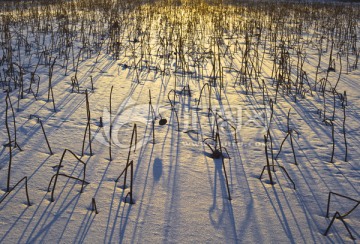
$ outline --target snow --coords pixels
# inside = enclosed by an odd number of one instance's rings
[[[290,128],[298,132],[293,134],[295,152],[298,165],[295,165],[290,143],[286,141],[275,163],[284,167],[296,186],[296,190],[284,172],[277,168],[272,174],[275,184],[271,185],[266,170],[260,181],[259,176],[266,163],[264,138],[270,113],[269,99],[275,100],[276,87],[272,76],[273,60],[269,48],[274,43],[267,39],[267,45],[264,50],[264,36],[270,35],[270,30],[265,30],[258,49],[260,58],[265,53],[258,82],[252,77],[254,95],[241,83],[235,72],[223,71],[224,89],[220,91],[219,78],[216,85],[211,87],[211,109],[236,127],[237,142],[232,128],[222,119],[218,118],[222,146],[226,147],[230,157],[214,159],[204,139],[211,137],[215,126],[215,115],[209,112],[209,90],[205,87],[198,107],[201,90],[205,84],[212,80],[213,56],[209,51],[220,53],[229,45],[232,55],[219,55],[222,66],[241,70],[246,42],[244,30],[235,31],[242,24],[255,31],[255,23],[272,23],[270,12],[260,7],[263,13],[252,12],[256,7],[229,6],[222,8],[201,3],[202,8],[185,1],[179,6],[161,3],[147,4],[110,16],[106,9],[95,8],[89,12],[70,0],[59,9],[56,5],[27,7],[22,17],[15,9],[5,10],[5,3],[1,11],[2,16],[12,15],[11,26],[13,61],[24,66],[24,89],[30,86],[30,74],[39,62],[36,74],[40,76],[38,99],[26,92],[17,109],[19,87],[9,93],[16,117],[17,139],[22,151],[12,148],[11,187],[27,175],[31,206],[27,206],[24,183],[20,184],[0,205],[0,242],[5,243],[110,243],[114,242],[127,243],[301,243],[354,242],[340,221],[336,219],[327,236],[323,235],[331,219],[325,217],[329,191],[359,199],[360,187],[359,112],[360,106],[359,69],[346,70],[346,63],[354,63],[356,57],[352,52],[347,62],[344,50],[341,57],[342,69],[337,89],[338,93],[347,92],[346,123],[348,150],[348,162],[344,161],[343,109],[337,97],[334,125],[335,143],[334,162],[330,162],[332,146],[331,126],[326,125],[318,113],[319,108],[323,111],[323,94],[317,91],[307,92],[304,99],[299,94],[296,101],[280,88],[270,129],[276,155],[287,132],[287,115],[290,109]],[[69,149],[80,157],[87,120],[85,89],[89,90],[90,118],[93,156],[86,137],[85,155],[80,158],[86,165],[86,184],[81,194],[81,181],[59,176],[52,203],[48,187],[51,177],[55,174],[64,149]],[[303,68],[314,86],[318,58],[318,50],[315,41],[322,30],[315,30],[315,23],[321,23],[326,17],[317,21],[307,20],[303,12],[298,12],[306,28],[302,30],[303,53],[307,53]],[[138,140],[135,152],[131,151],[130,158],[134,163],[133,194],[135,205],[123,200],[131,188],[122,189],[123,179],[114,182],[126,166],[132,130],[136,123]],[[37,55],[38,51],[51,49],[52,32],[56,41],[51,52],[52,58],[57,57],[52,79],[56,111],[48,97],[49,66]],[[120,22],[119,40],[121,44],[118,60],[114,58],[113,52],[107,52],[107,45],[111,42],[108,33],[111,16]],[[10,155],[8,146],[0,149],[0,195],[5,196]],[[60,172],[79,178],[83,178],[84,168],[71,154],[66,154]],[[6,86],[0,95],[0,143],[8,143],[5,116]],[[65,10],[70,20],[68,24],[73,49],[64,47],[60,26],[66,21],[55,17]],[[360,239],[360,212],[358,208],[345,219],[355,239]],[[354,204],[335,196],[331,203],[330,217],[337,211],[345,214]],[[336,70],[327,74],[333,88],[340,73],[339,48],[335,47],[333,57],[336,63]],[[182,38],[184,57],[193,74],[181,75],[179,56],[179,38]],[[355,17],[356,46],[360,44],[358,37],[360,33],[358,6],[346,5],[350,16]],[[218,23],[228,23],[227,30],[223,32],[221,50],[213,44]],[[54,17],[37,25],[36,19],[29,21],[33,9],[45,14],[47,10]],[[331,50],[327,50],[322,57],[318,79],[325,77]],[[326,91],[326,115],[331,119],[333,110],[333,94]],[[295,48],[291,50],[292,78],[295,83],[297,72],[297,54]],[[29,115],[37,115],[41,119],[54,155],[50,155],[40,124]],[[32,47],[29,56],[22,43],[19,54],[17,40],[18,36],[25,36]],[[193,61],[193,56],[204,57],[202,77]],[[155,144],[153,138],[149,91],[156,118],[155,125]],[[72,92],[71,77],[78,77],[80,93]],[[91,57],[87,57],[81,38],[87,39],[92,50]],[[168,50],[162,50],[161,38],[173,41]],[[62,49],[70,52],[67,71],[65,76],[65,54],[59,54]],[[109,155],[109,130],[112,125],[112,161]],[[263,104],[262,79],[269,89]],[[156,67],[164,69],[165,55],[172,52],[163,74]],[[14,134],[10,108],[8,118],[12,139]],[[2,81],[8,66],[6,61],[1,63]],[[191,90],[191,97],[180,92],[187,84]],[[294,5],[287,15],[295,14],[302,5]],[[145,55],[140,70],[133,66],[140,61],[141,53]],[[231,197],[229,201],[223,162],[225,166]],[[1,42],[5,42],[3,22],[0,26]],[[96,201],[98,215],[92,210],[92,198]],[[168,97],[174,102],[172,89],[176,92],[174,111]],[[95,32],[85,37],[81,36],[82,19],[84,33]],[[333,16],[348,20],[343,12]],[[167,119],[167,125],[158,125],[161,118]],[[46,24],[51,24],[53,31],[45,32]],[[324,6],[320,10],[313,6],[315,12],[333,8]],[[150,45],[141,47],[141,41],[135,42],[134,37]],[[113,89],[110,116],[110,92],[113,85]],[[220,20],[213,18],[221,16],[221,11],[227,14]],[[2,43],[0,57],[6,56]],[[114,3],[111,9],[123,8]],[[100,49],[96,50],[97,42],[102,42]],[[81,49],[77,72],[75,67]],[[256,54],[252,45],[251,58]],[[330,11],[321,14],[332,17]],[[95,91],[91,91],[91,76]],[[104,127],[99,127],[102,116]],[[179,131],[175,111],[179,118]]]

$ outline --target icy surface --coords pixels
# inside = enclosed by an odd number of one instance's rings
[[[292,39],[293,47],[288,49],[292,65],[291,78],[294,84],[299,74],[297,68],[299,45],[306,58],[303,66],[313,91],[305,90],[305,97],[295,93],[289,94],[281,88],[276,96],[276,78],[273,74],[274,46],[276,42],[268,39],[271,34],[277,32],[279,36],[285,28],[274,29],[276,24],[269,11],[260,14],[251,7],[221,7],[180,5],[153,4],[126,10],[123,14],[113,6],[113,15],[98,6],[92,12],[67,2],[63,7],[28,7],[21,17],[16,10],[2,10],[2,16],[11,16],[10,27],[13,62],[23,66],[24,98],[18,100],[19,88],[11,81],[10,97],[16,116],[17,141],[23,151],[12,148],[11,187],[27,175],[31,206],[27,206],[24,183],[20,184],[0,205],[0,243],[70,243],[74,242],[101,243],[119,242],[150,243],[172,242],[183,243],[326,243],[353,242],[341,221],[336,220],[328,235],[323,235],[332,218],[325,218],[329,191],[360,199],[360,129],[360,69],[347,69],[347,64],[353,65],[357,56],[352,52],[348,58],[338,46],[334,47],[335,72],[328,72],[331,43],[324,40],[322,44],[323,52],[317,76],[319,45],[317,41],[323,29],[315,30],[315,23],[323,23],[300,18],[304,25],[299,43]],[[269,100],[277,98],[270,128],[275,157],[287,132],[287,117],[290,108],[290,128],[296,130],[293,135],[297,166],[288,139],[274,164],[284,166],[296,186],[296,191],[284,172],[278,168],[272,174],[275,184],[271,185],[266,170],[261,181],[259,176],[266,163],[264,139],[270,115]],[[52,203],[48,187],[51,177],[55,174],[64,149],[70,149],[86,163],[86,184],[81,194],[81,182],[59,176]],[[338,93],[347,92],[346,121],[348,159],[346,163],[343,129],[343,109],[337,94],[334,121],[335,147],[334,160],[330,163],[332,148],[332,127],[323,121],[324,94],[314,87],[316,79],[327,77],[330,84],[325,91],[326,115],[329,120],[333,115],[333,94],[330,88],[335,86],[340,74],[340,80],[336,88]],[[137,125],[137,146],[130,156],[134,163],[133,194],[135,205],[123,200],[131,188],[122,189],[123,177],[116,183],[116,179],[126,166],[133,124]],[[250,61],[258,60],[260,64],[248,63],[248,67],[262,64],[258,78],[255,70],[246,82],[252,82],[253,92],[241,79],[246,49],[246,37],[251,39]],[[215,142],[210,139],[216,129],[214,112],[236,127],[236,131],[218,116],[220,140],[229,155],[223,149],[224,158],[212,158],[210,149],[204,142],[208,142],[212,148]],[[8,146],[0,149],[0,195],[5,196],[10,155]],[[60,172],[80,178],[84,177],[84,166],[67,153]],[[5,124],[7,84],[1,82],[4,92],[0,94],[0,142],[5,145],[9,141]],[[88,137],[85,142],[85,155],[81,157],[84,134],[87,122],[85,93],[86,88],[89,94],[91,138],[93,155],[90,155]],[[345,220],[355,238],[360,239],[360,212],[358,208]],[[56,112],[53,108],[52,98],[48,99],[49,65],[44,57],[56,58],[52,79]],[[330,217],[337,211],[343,213],[350,209],[352,203],[336,197],[332,201]],[[39,62],[36,73],[40,78],[37,98],[25,90],[30,86],[31,74]],[[255,59],[256,25],[272,23],[272,31],[265,26],[258,46],[259,56]],[[288,20],[289,32],[296,33],[296,5],[287,16],[277,21]],[[50,17],[44,22],[30,21],[27,16],[34,9]],[[54,155],[50,155],[40,124],[29,115],[36,115],[41,119]],[[355,43],[359,47],[359,16],[354,9],[356,38]],[[155,115],[155,143],[153,142],[152,113],[149,104],[149,90]],[[109,30],[116,19],[120,26],[113,40]],[[112,161],[109,155],[109,137],[110,123],[112,123]],[[1,63],[2,82],[9,64],[6,60]],[[14,136],[12,113],[9,108],[8,113],[10,132]],[[216,86],[210,85],[211,98],[206,85],[200,98],[201,88],[215,79]],[[26,37],[31,47],[30,53],[25,53],[25,43],[21,37]],[[232,201],[229,200],[223,163],[225,167]],[[98,214],[92,211],[92,198],[95,198]],[[8,52],[3,42],[0,57],[4,57]],[[222,67],[231,67],[239,72],[218,68],[218,58]],[[72,86],[72,78],[76,76],[80,87]],[[7,42],[2,22],[1,41]],[[334,15],[338,18],[345,18],[344,23],[348,23],[345,14]],[[65,32],[72,47],[66,48]],[[116,54],[116,40],[120,43],[118,58]],[[267,85],[267,92],[263,95],[262,81]],[[111,113],[110,115],[110,92],[113,85]],[[201,59],[202,70],[197,67],[196,59]],[[160,119],[167,119],[166,125],[159,125]],[[183,90],[190,86],[191,97]],[[217,23],[229,23],[220,28]],[[35,93],[37,84],[33,83],[32,88]],[[104,124],[100,128],[100,116]],[[244,30],[255,30],[251,34]],[[67,62],[65,52],[69,52]]]

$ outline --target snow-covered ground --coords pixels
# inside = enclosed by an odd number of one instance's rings
[[[353,66],[360,53],[359,7],[354,5],[269,5],[209,5],[202,1],[180,1],[170,4],[159,2],[140,5],[124,3],[110,5],[105,1],[71,1],[60,5],[29,6],[23,10],[2,6],[0,29],[1,84],[4,92],[0,94],[0,143],[6,145],[9,141],[6,125],[6,91],[10,89],[9,95],[15,113],[17,142],[23,151],[12,147],[10,188],[27,175],[31,206],[27,205],[24,181],[0,205],[0,243],[70,243],[74,242],[99,243],[121,242],[148,243],[172,242],[185,243],[327,243],[354,242],[340,220],[336,219],[327,236],[323,235],[336,211],[343,215],[357,203],[333,196],[331,203],[330,218],[326,218],[328,194],[332,191],[360,200],[360,129],[360,69]],[[274,157],[279,153],[281,144],[287,133],[288,114],[297,164],[296,166],[289,138],[285,142],[274,164],[283,166],[296,186],[278,166],[272,174],[274,184],[270,184],[268,170],[258,179],[266,162],[264,137],[269,129],[273,144]],[[133,160],[133,194],[135,205],[124,199],[130,190],[129,169],[127,187],[123,189],[123,177],[115,181],[126,166],[134,123],[137,128],[137,146],[131,150],[129,161]],[[86,185],[81,193],[81,181],[59,176],[56,182],[53,203],[48,187],[65,149],[72,150],[86,165],[86,171],[83,164],[67,153],[59,172],[81,179],[86,172]],[[9,146],[0,148],[0,194],[6,197],[10,152]],[[345,219],[354,237],[360,239],[360,211],[359,207]],[[290,67],[291,88],[287,89],[273,70],[275,57],[277,67]],[[92,156],[87,133],[84,153],[81,157],[87,118],[85,89],[89,98]],[[214,149],[217,130],[221,141],[223,157],[213,159],[210,147]],[[11,141],[15,135],[12,113],[9,106],[7,115]],[[49,71],[54,60],[51,83],[56,111],[49,93]],[[307,78],[301,88],[299,65],[302,61]],[[348,156],[346,161],[343,127],[344,107],[346,114],[345,124]],[[36,117],[42,121],[53,155],[49,151],[41,126]],[[335,152],[332,163],[332,131],[331,120],[334,125]],[[22,88],[14,82],[20,83],[23,76],[24,98],[19,100]],[[318,82],[323,78],[327,81],[324,94]],[[335,71],[328,72],[330,58],[335,62]],[[347,95],[347,105],[339,99],[345,90]],[[92,211],[93,197],[99,213]],[[110,126],[111,130],[111,161],[109,153]],[[271,164],[271,148],[268,142],[268,155]],[[31,72],[35,73],[35,82],[31,84]],[[158,124],[162,118],[168,120],[165,125]],[[271,122],[271,102],[275,100]],[[296,93],[296,85],[304,95]],[[26,92],[31,85],[33,93]],[[153,141],[153,115],[155,132]],[[75,75],[79,85],[74,84]],[[36,98],[37,83],[40,79]]]

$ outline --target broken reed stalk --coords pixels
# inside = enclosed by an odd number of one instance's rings
[[[343,223],[351,238],[351,239],[355,240],[355,239],[352,234],[349,228],[343,218],[340,214],[340,213],[336,211],[336,212],[333,217],[329,225],[324,234],[324,236],[327,236],[328,233],[335,220],[335,219],[339,219]]]
[[[270,132],[270,128],[273,117],[274,110],[273,106],[274,104],[271,98],[269,101],[269,103],[271,112],[269,121],[267,131],[267,135],[266,133],[267,140],[270,139],[271,155],[272,161],[272,165],[273,171],[275,171],[274,166],[274,157],[273,146],[273,142],[272,137]],[[265,113],[266,115],[266,112]]]
[[[20,110],[19,105],[20,107],[20,94],[21,90],[20,88],[18,94],[17,99],[18,97],[17,102],[17,112],[21,111]]]
[[[326,86],[328,81],[327,78],[322,78],[324,79],[323,82],[322,94],[323,96],[323,111],[324,109],[323,116],[323,121],[327,120],[326,119]]]
[[[74,76],[72,76],[71,79],[72,88],[71,93],[75,92],[74,91],[75,86],[77,89],[77,93],[80,93],[80,88],[78,80],[76,75]]]
[[[264,80],[262,78],[262,90],[263,104],[263,105],[267,104],[265,102],[265,88],[266,90],[267,98],[269,96],[268,93],[268,91]]]
[[[14,142],[14,148],[18,147],[21,152],[22,150],[18,144],[17,145],[16,134],[16,126],[14,110],[13,110],[9,94],[9,92],[8,91],[5,99],[6,103],[5,114],[5,123],[8,136],[8,140],[9,140],[8,144],[3,145],[9,147],[9,156],[10,154],[9,161],[8,171],[7,182],[7,192],[11,191],[10,190],[11,169],[12,163],[12,145]],[[10,129],[8,123],[8,115],[9,103],[12,110],[12,113],[14,125],[14,130],[15,138],[13,142],[11,138]]]
[[[180,93],[180,94],[184,94],[186,97],[186,95],[190,97],[191,95],[191,90],[189,84],[188,84],[184,86]]]
[[[274,165],[270,166],[268,154],[267,146],[268,140],[267,142],[267,137],[265,134],[264,136],[265,147],[266,163],[268,163],[264,166],[262,171],[259,177],[260,181],[262,178],[263,174],[265,170],[266,167],[269,176],[270,184],[274,185],[274,180],[273,182],[272,174],[270,169],[271,167],[273,168],[273,172],[275,172],[274,167],[276,166],[278,167],[285,172],[286,177],[290,180],[293,185],[295,191],[296,189],[296,187],[294,181],[293,181],[288,173],[284,167],[279,165]]]
[[[45,131],[45,129],[44,129],[42,121],[39,119],[39,122],[41,126],[45,139],[50,152],[50,155],[53,155],[52,149],[51,148],[47,137]]]
[[[151,113],[152,119],[152,132],[153,144],[155,144],[155,125],[156,115],[153,107],[152,104],[151,92],[149,88],[149,112]]]
[[[176,95],[177,97],[175,90],[173,89],[171,89],[168,94],[168,96],[167,96],[170,103],[172,109],[175,109],[175,101],[176,103],[175,99]],[[173,103],[170,97],[170,95],[173,91],[174,94],[173,99]]]
[[[129,204],[134,204],[135,202],[133,200],[133,160],[131,160],[131,162],[127,164],[125,168],[119,176],[115,182],[117,182],[121,176],[125,173],[124,180],[124,188],[126,184],[126,178],[128,167],[130,167],[130,190],[125,197],[124,202],[126,202],[127,197],[130,196],[130,199]]]
[[[8,106],[9,108],[8,101],[8,93],[7,96],[5,100],[6,101],[5,118],[5,123],[8,136],[9,144],[9,154],[10,154],[8,170],[7,183],[7,192],[10,192],[10,178],[11,174],[12,156],[12,151],[11,138],[10,131],[8,123]]]
[[[209,92],[208,96],[209,96],[208,100],[208,104],[209,108],[208,109],[210,114],[211,104],[211,88],[209,84],[207,83],[205,83],[202,88],[200,92],[200,96],[197,104],[197,108],[198,108],[201,100],[203,91],[206,86],[208,90],[208,94]]]
[[[77,59],[76,66],[74,67],[75,71],[75,76],[77,76],[79,63],[80,61],[80,59],[83,48],[80,48]]]
[[[28,206],[31,206],[28,190],[28,180],[26,175],[24,178],[23,178],[16,184],[15,185],[12,189],[7,191],[2,198],[1,197],[0,204],[6,199],[6,198],[20,183],[25,180],[25,187],[27,202]]]
[[[316,67],[315,78],[315,82],[314,89],[316,92],[317,88],[317,84],[318,82],[317,78],[319,73],[319,70],[321,62],[322,52],[323,54],[322,47],[322,39],[320,39],[320,47],[318,49],[318,57],[319,55],[318,63]]]
[[[179,121],[178,114],[175,108],[173,110],[175,113],[176,118],[177,122],[177,131],[180,131],[180,125]]]
[[[90,107],[89,102],[87,88],[85,91],[86,98],[86,102],[87,118],[87,124],[85,130],[83,141],[82,150],[82,157],[84,154],[85,146],[85,142],[87,133],[88,130],[88,136],[90,152],[91,157],[93,154],[92,150],[91,137],[91,131],[90,122],[91,118],[90,111]]]
[[[265,169],[266,167],[267,169],[270,182],[270,184],[274,184],[271,172],[270,164],[268,154],[267,144],[268,142],[267,137],[268,136],[264,135],[265,150],[266,162],[266,166],[264,166],[261,174],[259,178],[261,180],[263,173]],[[273,167],[274,169],[274,164]]]
[[[12,64],[15,65],[18,67],[19,71],[19,87],[18,96],[17,107],[17,111],[19,111],[20,99],[23,99],[24,97],[23,92],[24,94],[23,90],[24,92],[23,76],[24,74],[23,69],[19,64],[15,63]],[[16,84],[15,85],[16,87]]]
[[[343,132],[344,136],[345,152],[345,159],[344,159],[346,163],[348,160],[348,149],[346,135],[346,129],[345,125],[346,119],[346,106],[343,106],[343,112],[344,116],[343,121]]]
[[[218,116],[217,111],[215,114],[214,112],[211,107],[210,109],[209,107],[209,115],[210,113],[213,114],[214,118],[214,125],[212,129],[212,137],[211,137],[214,141],[215,139],[215,149],[217,146],[216,133],[220,132],[219,131],[218,118]],[[216,128],[216,132],[215,130]]]
[[[340,69],[337,81],[333,89],[333,93],[337,92],[336,91],[336,89],[340,80],[342,73],[342,65],[341,54],[339,53],[338,52],[337,56],[339,59],[340,65]]]
[[[91,91],[94,92],[94,89],[93,78],[94,77],[90,76],[91,86]]]
[[[56,112],[55,102],[52,86],[52,82],[53,70],[57,57],[54,58],[56,59],[54,59],[52,64],[51,65],[50,67],[49,65],[49,76],[48,93],[48,97],[47,99],[49,102],[50,98],[50,92],[51,94],[52,100],[54,112]],[[51,58],[50,59],[51,61]]]
[[[333,96],[333,110],[332,121],[336,120],[335,119],[336,107],[336,95],[334,91]]]
[[[29,119],[32,119],[34,117],[36,118],[38,123],[40,123],[44,137],[46,141],[48,148],[50,152],[50,155],[53,155],[52,149],[51,148],[47,137],[45,131],[43,124],[39,116],[32,114],[30,114]]]
[[[220,118],[230,126],[234,131],[234,142],[237,143],[237,131],[235,126],[231,124],[228,120],[224,118],[216,112],[215,115],[216,116]]]
[[[112,149],[111,151],[112,143],[112,98],[113,86],[111,87],[110,96],[110,111],[109,118],[110,116],[109,121],[110,125],[109,132],[109,153],[110,161],[112,161]]]
[[[231,196],[230,191],[228,180],[225,164],[224,158],[222,150],[223,148],[221,144],[221,141],[220,136],[218,132],[216,132],[216,136],[215,141],[219,144],[220,154],[221,152],[222,165],[223,169],[226,182],[228,197],[229,200],[232,200]]]
[[[17,140],[17,134],[16,123],[15,114],[12,104],[9,93],[9,91],[7,91],[6,100],[9,104],[11,109],[13,121],[14,131],[14,148],[19,148],[20,151],[22,151],[21,147],[18,145]],[[8,142],[10,143],[9,146],[11,146],[12,142],[13,141]],[[6,111],[7,113],[7,110]]]
[[[277,103],[277,99],[279,87],[281,80],[281,78],[279,78],[276,82],[276,89],[274,103],[276,104]]]
[[[132,148],[134,143],[134,148],[133,152],[135,153],[137,144],[137,126],[138,125],[134,124],[131,137],[129,149],[127,158],[126,167],[127,168],[129,164]],[[127,171],[125,172],[124,181],[124,187],[125,187],[127,175]],[[114,181],[116,182],[118,181],[122,174]],[[134,136],[135,138],[135,142],[132,141],[134,141]]]
[[[331,199],[331,195],[335,195],[346,199],[349,200],[356,202],[356,205],[347,212],[346,213],[342,215],[342,217],[346,217],[347,216],[357,208],[360,204],[360,200],[357,200],[353,198],[337,193],[333,192],[329,192],[328,196],[328,200],[327,209],[326,218],[330,217],[329,216],[330,207]]]
[[[332,152],[331,156],[330,163],[334,163],[333,159],[334,160],[335,143],[334,132],[334,125],[333,121],[329,120],[325,121],[327,122],[331,125],[332,131]]]
[[[337,211],[335,213],[329,225],[324,234],[326,236],[328,233],[335,219],[337,219],[341,220],[349,234],[352,239],[355,240],[355,239],[345,221],[344,222],[344,218],[345,218],[353,212],[360,204],[360,200],[357,200],[353,198],[337,193],[333,192],[329,192],[328,197],[328,202],[327,207],[326,218],[329,218],[330,205],[331,201],[331,195],[335,195],[354,202],[357,203],[351,209],[342,215]]]
[[[292,150],[294,161],[296,166],[297,165],[298,165],[297,161],[294,147],[293,143],[293,139],[292,136],[293,132],[296,132],[297,134],[297,131],[293,129],[290,129],[290,123],[289,125],[290,117],[290,110],[292,109],[289,109],[287,120],[287,133],[280,146],[279,152],[278,153],[275,158],[275,160],[277,159],[282,149],[284,143],[288,137],[290,138],[290,142]]]
[[[100,213],[98,212],[96,203],[95,198],[92,198],[92,211],[95,211],[95,215],[96,214]]]
[[[65,148],[59,163],[57,167],[57,171],[55,175],[53,175],[49,183],[48,188],[48,192],[50,192],[50,188],[53,180],[55,178],[54,184],[52,189],[51,198],[51,202],[53,202],[55,201],[54,196],[54,194],[58,178],[58,176],[62,176],[76,180],[78,180],[82,182],[81,190],[80,193],[82,193],[83,192],[84,184],[89,184],[89,183],[85,181],[86,175],[86,163],[84,162],[76,155],[70,150]],[[84,168],[83,177],[83,179],[78,178],[76,177],[70,176],[66,174],[60,173],[60,169],[61,169],[64,158],[67,152],[74,156],[77,161],[83,164]]]
[[[36,101],[37,99],[38,92],[39,90],[40,76],[38,75],[36,75],[37,77],[37,87],[36,92],[35,94],[32,88],[32,84],[35,83],[36,83],[35,76],[35,73],[33,72],[31,72],[31,76],[30,85],[28,89],[28,93],[30,93],[30,91],[33,95]]]
[[[294,147],[293,142],[292,130],[290,133],[290,142],[293,154],[293,158],[294,158],[295,165],[298,165],[297,161]]]
[[[175,98],[177,95],[175,90],[173,89],[171,89],[168,94],[168,99],[170,103],[172,111],[173,112],[175,112],[175,114],[177,122],[177,127],[178,129],[176,130],[180,131],[180,126],[179,121],[178,114],[175,107],[175,102],[176,104]],[[174,94],[173,99],[173,101],[171,100],[170,95],[172,93]],[[184,89],[180,92],[183,92],[185,88],[184,86]],[[188,92],[189,96],[190,96],[190,91]],[[185,92],[184,93],[185,95]]]

